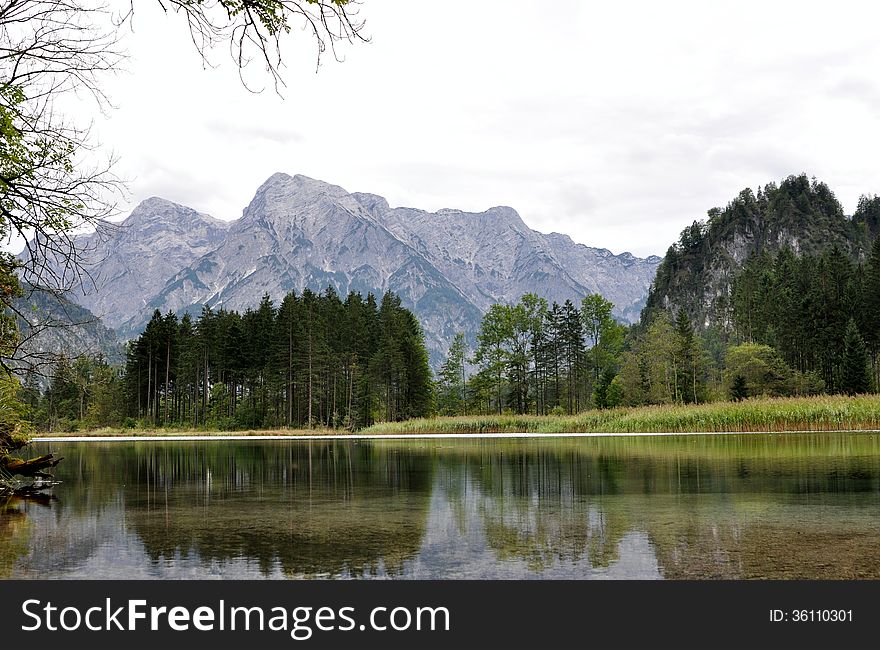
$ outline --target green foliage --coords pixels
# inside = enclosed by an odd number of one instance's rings
[[[744,376],[740,374],[736,374],[730,384],[729,394],[732,401],[741,401],[749,396],[747,381]]]
[[[31,424],[24,419],[28,408],[21,400],[19,395],[20,387],[18,380],[4,372],[0,372],[0,498],[6,492],[12,490],[15,486],[11,476],[5,469],[7,461],[11,458],[11,454],[27,444],[31,431]]]
[[[20,338],[15,314],[9,309],[13,301],[22,294],[21,286],[15,272],[16,265],[13,256],[5,252],[0,252],[0,362],[2,366],[0,372],[8,372],[7,361],[14,353],[18,345]],[[2,225],[2,217],[0,217],[0,225]]]
[[[746,397],[763,396],[775,397],[789,394],[793,371],[774,348],[761,344],[747,343],[732,347],[728,351],[726,359],[725,379],[732,397],[741,399]]]
[[[852,217],[852,224],[856,240],[863,243],[873,242],[880,233],[880,197],[864,195],[860,197],[857,208]]]
[[[27,440],[30,428],[29,423],[24,419],[28,409],[19,397],[20,385],[17,379],[8,375],[0,374],[0,456],[11,450],[19,449]]]
[[[695,335],[694,329],[684,309],[678,311],[674,325],[677,347],[674,352],[674,360],[675,364],[673,369],[676,385],[676,400],[685,403],[695,403],[704,400],[705,366],[702,358],[703,352]]]
[[[30,408],[30,416],[37,429],[44,431],[70,431],[120,425],[124,418],[125,405],[122,381],[117,370],[111,366],[100,356],[94,357],[83,355],[70,360],[62,356],[54,367],[49,386],[43,394],[26,379],[25,388]]]
[[[378,306],[374,297],[351,293],[343,300],[330,288],[319,295],[307,289],[300,295],[289,293],[278,307],[265,295],[257,308],[239,312],[204,308],[197,319],[156,312],[141,336],[130,346],[124,378],[127,416],[144,420],[152,426],[188,426],[228,429],[316,426],[356,429],[378,420],[391,421],[426,415],[433,409],[433,387],[421,327],[411,312],[403,308],[397,295],[386,293]]]
[[[219,0],[219,4],[225,9],[229,17],[233,19],[245,13],[254,18],[264,27],[267,34],[274,37],[290,31],[290,13],[297,13],[296,9],[292,9],[290,3],[286,3],[282,0]],[[342,7],[349,4],[350,0],[305,0],[306,3],[319,6],[327,4]],[[182,0],[181,5],[208,5],[208,0]]]
[[[599,294],[590,294],[581,300],[581,316],[585,333],[589,344],[589,354],[593,372],[590,376],[596,383],[600,382],[603,373],[608,372],[615,374],[622,349],[625,329],[610,316],[614,305]]]
[[[617,405],[615,397],[611,392],[611,388],[616,375],[612,368],[606,368],[602,374],[594,389],[593,398],[593,402],[596,408],[603,409]]]
[[[70,201],[45,201],[38,207],[34,206],[30,214],[21,214],[29,208],[22,203],[22,188],[37,186],[51,178],[73,175],[73,158],[76,152],[76,143],[68,138],[54,137],[48,132],[34,132],[26,95],[21,87],[0,83],[0,237],[8,237],[11,233],[20,234],[25,226],[36,227],[39,232],[64,232],[70,230],[76,223],[80,207],[72,196]],[[39,223],[29,223],[38,214]]]
[[[851,395],[867,393],[870,389],[870,378],[868,370],[868,358],[864,342],[853,319],[847,324],[844,340],[844,347],[842,363],[840,388],[842,392]]]
[[[477,338],[478,344],[473,361],[480,366],[480,372],[470,380],[470,393],[482,396],[472,404],[480,412],[502,413],[505,407],[516,413],[534,412],[539,415],[553,412],[576,413],[588,405],[594,395],[594,387],[606,367],[613,378],[623,341],[622,328],[609,316],[613,305],[598,295],[585,298],[580,311],[571,300],[549,306],[545,300],[533,294],[525,294],[518,303],[511,305],[493,305],[485,315]],[[587,350],[587,342],[592,342],[591,350]],[[490,382],[492,391],[485,390]]]
[[[773,255],[760,255],[750,258],[733,281],[733,321],[735,335],[742,340],[775,347],[789,366],[801,374],[819,376],[828,392],[839,392],[843,390],[844,337],[849,321],[853,320],[863,340],[869,342],[875,360],[880,347],[880,293],[874,283],[880,281],[880,246],[875,244],[864,268],[835,246],[818,255],[796,255],[786,248]]]
[[[441,414],[448,415],[466,413],[467,404],[466,387],[467,383],[466,368],[468,353],[468,345],[463,333],[457,333],[449,349],[446,360],[439,371],[438,384],[438,410]]]

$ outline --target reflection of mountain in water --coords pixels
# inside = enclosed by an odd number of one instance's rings
[[[456,482],[457,493],[447,492],[447,477],[441,475],[437,480],[423,547],[418,557],[406,563],[405,572],[408,576],[425,579],[457,578],[510,579],[537,577],[549,579],[582,578],[629,578],[652,579],[661,577],[650,541],[645,533],[629,529],[620,531],[619,536],[609,528],[603,512],[597,508],[563,507],[564,514],[547,502],[523,500],[488,492],[466,475]],[[606,548],[613,552],[606,558],[603,552]]]
[[[591,485],[591,477],[599,476],[599,493],[615,483],[615,468],[604,460],[586,456],[562,457],[548,450],[520,448],[499,454],[483,448],[477,455],[453,454],[443,456],[438,474],[442,488],[456,515],[460,530],[464,533],[469,525],[477,524],[496,561],[522,560],[532,572],[545,573],[556,564],[580,565],[589,569],[604,568],[619,560],[618,547],[625,536],[634,530],[629,518],[621,513],[600,509],[595,485]]]
[[[825,435],[634,438],[522,441],[474,440],[460,441],[124,443],[64,445],[57,502],[50,508],[15,508],[13,515],[0,514],[0,571],[23,577],[90,576],[147,577],[297,577],[301,576],[461,578],[588,577],[690,578],[789,577],[818,578],[880,577],[880,524],[875,516],[880,502],[880,437],[868,435]]]

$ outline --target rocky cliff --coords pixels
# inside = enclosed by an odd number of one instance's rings
[[[880,228],[880,198],[864,196],[852,217],[846,216],[840,203],[828,186],[804,175],[788,177],[779,184],[771,183],[756,190],[744,189],[726,207],[709,209],[707,219],[695,222],[683,231],[678,241],[670,247],[658,269],[641,320],[647,323],[660,309],[674,313],[683,308],[694,322],[704,327],[719,325],[724,327],[729,323],[730,293],[732,279],[750,256],[763,252],[774,252],[787,247],[797,254],[816,254],[835,245],[857,258],[863,257]]]

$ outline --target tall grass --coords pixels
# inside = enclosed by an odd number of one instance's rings
[[[589,411],[570,416],[503,415],[423,418],[396,423],[379,423],[362,431],[368,434],[507,433],[522,432],[551,433],[583,433],[742,432],[880,430],[880,395],[826,396],[791,398],[755,399],[738,402],[721,402],[697,405],[671,405]]]

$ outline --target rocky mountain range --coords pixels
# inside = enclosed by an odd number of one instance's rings
[[[479,214],[446,209],[434,213],[408,208],[391,208],[384,198],[367,193],[350,193],[340,187],[303,176],[276,173],[263,183],[239,219],[227,223],[158,197],[145,200],[119,225],[107,226],[81,239],[95,284],[71,295],[72,299],[93,312],[125,338],[137,335],[155,310],[198,314],[204,305],[241,310],[255,306],[265,292],[277,301],[290,291],[308,287],[320,291],[331,285],[339,294],[395,291],[422,322],[433,366],[440,363],[455,332],[463,331],[473,340],[482,315],[491,303],[517,301],[526,292],[535,292],[550,301],[578,300],[588,293],[599,292],[615,304],[615,317],[628,323],[637,320],[660,259],[654,256],[644,259],[580,245],[559,233],[543,234],[528,228],[513,208],[495,207]]]
[[[81,354],[101,356],[110,364],[122,364],[125,358],[124,349],[115,332],[87,309],[56,293],[39,289],[23,282],[23,294],[12,302],[18,315],[17,322],[21,335],[20,345],[11,362],[23,372],[29,369],[36,371],[42,384],[46,385],[59,355],[71,358]]]

